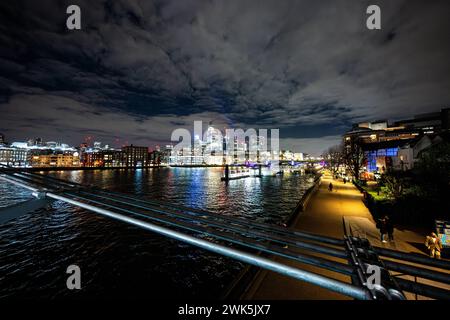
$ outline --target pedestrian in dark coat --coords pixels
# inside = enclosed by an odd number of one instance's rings
[[[388,235],[389,241],[394,241],[394,235],[393,237],[394,230],[394,226],[392,220],[387,216],[385,216],[386,226],[386,230]]]
[[[386,243],[385,236],[387,232],[387,222],[384,216],[383,218],[379,219],[377,223],[377,227],[380,231],[380,241],[384,243]]]

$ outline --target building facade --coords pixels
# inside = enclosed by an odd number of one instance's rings
[[[149,154],[148,148],[147,147],[143,147],[131,145],[129,146],[122,147],[122,151],[124,154],[124,158],[125,166],[128,167],[143,167],[148,166],[149,162],[148,160]]]
[[[120,150],[104,150],[100,152],[103,156],[103,166],[106,167],[124,167],[125,165],[125,154]]]
[[[8,147],[0,147],[0,163],[5,165],[17,167],[24,167],[29,166],[28,150],[27,149]]]
[[[31,156],[30,163],[32,167],[80,167],[80,160],[77,154],[43,154],[41,155],[35,155]]]
[[[414,116],[412,119],[397,121],[390,125],[386,120],[371,122],[365,122],[354,125],[352,129],[343,136],[344,152],[349,152],[356,143],[363,149],[365,160],[364,172],[366,177],[371,178],[374,173],[383,173],[388,170],[408,170],[413,168],[415,159],[418,152],[431,143],[431,138],[439,134],[450,130],[450,108],[445,108],[439,112]]]

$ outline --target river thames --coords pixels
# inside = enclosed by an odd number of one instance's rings
[[[49,208],[25,215],[0,227],[0,298],[140,298],[145,299],[160,298],[218,298],[243,268],[243,264],[146,231],[61,202],[57,201],[50,204]],[[223,170],[219,168],[154,168],[155,169],[119,170],[65,171],[44,173],[52,176],[84,184],[89,184],[115,191],[211,211],[224,215],[240,217],[255,221],[276,224],[282,223],[288,218],[303,194],[312,183],[307,177],[288,173],[283,176],[264,176],[260,178],[251,177],[225,182],[220,180]],[[0,185],[0,206],[4,207],[31,198],[30,192],[2,181]],[[66,268],[73,263],[80,266],[82,289],[78,291],[71,291],[66,288]]]

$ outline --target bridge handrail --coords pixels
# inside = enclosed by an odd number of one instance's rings
[[[336,292],[358,299],[364,300],[369,298],[367,294],[366,290],[340,281],[307,271],[295,268],[264,258],[201,239],[172,230],[167,228],[115,213],[111,211],[99,208],[52,193],[48,193],[47,196],[54,199],[69,203],[88,210],[93,211],[111,218],[125,222],[189,244],[247,263],[279,273],[303,281],[311,283],[330,290]]]
[[[204,214],[233,222],[238,222],[253,227],[261,228],[272,232],[276,232],[282,234],[288,234],[294,237],[295,236],[313,241],[316,241],[334,245],[343,245],[343,241],[344,240],[325,236],[312,234],[306,232],[290,230],[276,225],[270,225],[241,218],[233,218],[199,209],[191,208],[180,205],[174,205],[155,200],[144,200],[134,197],[130,197],[124,194],[119,193],[99,188],[94,189],[98,192],[104,193],[138,202],[156,204],[164,207],[185,210],[195,213]],[[74,186],[85,187],[84,185],[73,182],[69,182],[56,178],[33,173],[25,173],[44,179],[49,179],[54,181],[58,181],[64,184],[72,187]]]
[[[424,256],[407,253],[379,247],[374,246],[373,249],[378,255],[407,261],[412,262],[423,264],[434,267],[442,268],[450,270],[450,261],[440,260],[434,259]]]

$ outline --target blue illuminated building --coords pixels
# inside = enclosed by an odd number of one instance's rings
[[[384,160],[384,166],[386,169],[386,158],[389,157],[396,157],[398,153],[398,147],[394,147],[392,148],[387,148],[375,150],[368,151],[366,152],[367,166],[367,171],[370,172],[375,172],[384,171],[383,168],[380,168],[380,159]]]

